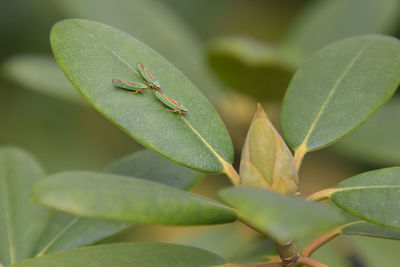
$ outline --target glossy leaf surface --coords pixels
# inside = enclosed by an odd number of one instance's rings
[[[210,103],[186,77],[158,53],[127,34],[106,25],[86,20],[71,19],[57,23],[53,28],[51,34],[51,43],[56,59],[71,82],[97,110],[138,141],[153,150],[178,163],[201,171],[213,173],[222,172],[226,165],[233,161],[233,150],[230,138],[222,121]],[[166,111],[165,107],[154,97],[150,91],[143,95],[133,95],[112,86],[111,80],[115,78],[126,80],[141,81],[141,77],[136,70],[136,66],[139,62],[144,64],[160,81],[165,93],[183,103],[189,110],[185,116]]]
[[[118,233],[128,228],[134,224],[130,223],[80,217],[65,213],[59,212],[55,212],[51,218],[46,229],[42,234],[38,245],[37,252],[40,255],[83,246],[93,244]],[[105,172],[143,178],[148,180],[165,184],[179,189],[186,190],[193,186],[203,175],[203,174],[178,165],[148,150],[141,150],[115,161],[106,167]]]
[[[236,214],[230,209],[212,200],[157,183],[136,178],[116,175],[92,172],[75,172],[71,171],[52,175],[37,183],[32,191],[32,197],[35,202],[62,211],[81,216],[131,222],[154,224],[177,225],[214,224],[229,222],[236,220]]]
[[[128,33],[134,36],[141,41],[151,46],[175,65],[197,85],[208,96],[214,96],[221,90],[208,71],[202,52],[201,43],[197,37],[186,24],[186,21],[180,19],[179,15],[174,12],[175,10],[169,7],[167,3],[151,0],[116,0],[112,1],[82,0],[61,0],[56,2],[60,9],[70,18],[81,18],[88,19],[104,23]],[[96,6],[95,13],[92,6]],[[119,14],[115,16],[109,14]]]
[[[292,238],[297,239],[306,237],[314,233],[322,232],[328,230],[341,223],[344,219],[336,210],[320,204],[314,203],[295,197],[281,195],[268,191],[264,189],[248,187],[236,187],[222,190],[219,194],[220,198],[228,205],[237,210],[241,219],[251,226],[271,237],[279,242],[284,243]]]
[[[377,35],[367,35],[338,41],[321,50],[309,59],[296,73],[290,84],[283,103],[282,116],[282,128],[285,139],[291,148],[295,150],[301,149],[307,152],[321,148],[330,144],[344,136],[363,122],[391,97],[400,83],[400,42],[395,38]]]
[[[357,175],[342,182],[328,192],[327,196],[338,206],[351,214],[376,224],[382,225],[387,227],[400,228],[400,205],[397,204],[400,202],[400,167],[395,167],[372,171]]]

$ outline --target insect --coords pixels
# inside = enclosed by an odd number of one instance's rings
[[[156,90],[158,90],[161,88],[161,84],[160,83],[155,76],[151,75],[149,71],[140,63],[138,63],[137,68],[140,74],[149,86]]]
[[[177,102],[171,98],[166,95],[162,93],[158,90],[153,90],[154,93],[157,99],[159,100],[170,109],[167,109],[172,112],[176,112],[180,114],[186,114],[188,110],[182,104]]]
[[[112,79],[112,83],[116,86],[124,89],[132,91],[131,93],[135,93],[136,94],[140,92],[143,93],[147,86],[144,84],[136,82],[124,81],[116,79]]]

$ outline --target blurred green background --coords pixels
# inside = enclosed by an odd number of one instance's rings
[[[108,163],[142,147],[90,107],[69,83],[52,57],[49,41],[49,33],[53,23],[66,18],[84,18],[106,23],[129,33],[161,53],[191,79],[215,105],[226,124],[235,146],[237,168],[242,145],[257,102],[261,102],[275,125],[279,128],[280,103],[291,77],[297,68],[316,50],[336,40],[360,34],[377,33],[400,36],[400,1],[396,0],[220,0],[112,0],[11,0],[1,0],[0,8],[0,143],[18,146],[34,154],[48,173],[64,170],[100,170]],[[304,196],[332,185],[354,174],[374,168],[400,165],[400,97],[396,95],[366,123],[341,141],[328,149],[307,155],[300,174],[300,191]],[[113,239],[120,241],[158,241],[191,244],[216,252],[230,259],[246,259],[249,249],[264,246],[259,235],[239,224],[210,227],[179,227],[137,226]],[[316,253],[314,257],[333,266],[397,266],[400,242],[361,237],[340,237]],[[227,179],[221,175],[207,177],[192,190],[212,198],[221,187],[229,185]]]

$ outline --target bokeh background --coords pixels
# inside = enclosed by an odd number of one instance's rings
[[[143,148],[88,105],[67,80],[52,57],[48,34],[54,23],[65,18],[85,18],[105,23],[127,32],[161,53],[191,79],[215,105],[226,124],[235,146],[237,166],[246,133],[257,102],[262,103],[272,121],[279,128],[280,104],[293,72],[311,55],[320,48],[336,40],[360,34],[377,33],[400,37],[400,0],[392,0],[176,0],[0,0],[0,145],[13,145],[21,147],[36,156],[48,173],[66,170],[99,170],[112,161],[129,153]],[[366,123],[336,144],[324,150],[307,154],[300,175],[300,190],[303,196],[330,186],[357,173],[377,168],[400,165],[400,96],[396,95]],[[237,223],[227,225],[200,227],[137,226],[108,241],[157,241],[190,244],[214,251],[229,259],[261,256],[268,246],[255,232]],[[360,266],[365,267],[398,266],[400,242],[362,237],[339,237],[316,253],[314,257],[332,266]],[[220,188],[230,185],[223,175],[206,176],[192,191],[212,198]],[[258,253],[248,254],[257,247]]]

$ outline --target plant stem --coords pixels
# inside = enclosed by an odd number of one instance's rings
[[[311,256],[312,253],[319,248],[340,234],[343,226],[340,226],[317,238],[308,244],[304,249],[301,254],[302,256],[307,257]]]
[[[326,189],[316,192],[311,195],[307,197],[307,200],[314,201],[319,201],[327,199],[329,199],[330,195],[336,191],[338,190],[333,188],[329,188],[327,189]]]
[[[288,242],[284,244],[280,244],[276,241],[277,250],[280,257],[279,259],[278,256],[276,262],[280,262],[278,266],[282,267],[282,266],[286,267],[293,266],[295,265],[300,255],[295,245],[292,241],[288,241]],[[268,236],[266,233],[262,232],[248,224],[246,221],[239,217],[239,221],[240,221],[254,230],[258,232],[263,235]],[[259,266],[264,266],[262,265],[256,265]]]
[[[313,259],[306,257],[299,257],[298,261],[297,262],[296,266],[302,266],[317,267],[328,267],[328,266]]]
[[[328,267],[328,266],[313,259],[306,257],[299,257],[295,265],[296,266],[301,267],[299,266],[318,267]],[[276,262],[267,263],[263,264],[247,264],[241,266],[243,267],[280,267],[285,266],[281,263],[276,261]]]
[[[306,148],[304,144],[303,144],[295,151],[294,155],[294,159],[297,170],[299,170],[303,159],[305,155],[307,152]]]
[[[290,240],[290,241],[282,245],[283,244],[276,243],[277,245],[277,250],[282,261],[282,265],[286,267],[293,266],[295,265],[299,257],[300,256],[298,251],[292,240]]]
[[[240,182],[240,177],[239,175],[233,167],[232,165],[226,162],[223,162],[224,168],[224,173],[228,176],[232,183],[236,186],[238,186]]]

